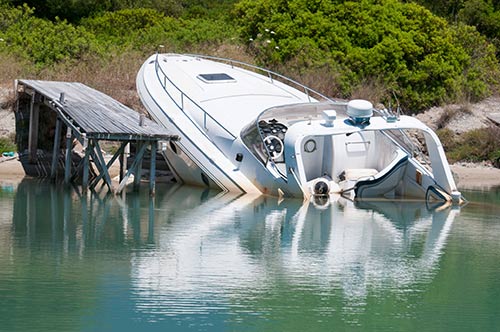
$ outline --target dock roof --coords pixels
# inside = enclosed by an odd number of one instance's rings
[[[147,140],[170,139],[174,138],[166,129],[148,118],[142,118],[139,113],[103,93],[78,82],[45,81],[37,80],[18,80],[17,84],[32,89],[45,98],[45,103],[60,113],[77,127],[81,133],[85,133],[89,137],[96,137],[113,140],[125,137],[132,139]]]

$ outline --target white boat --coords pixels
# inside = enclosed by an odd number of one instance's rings
[[[433,131],[414,117],[396,114],[385,108],[377,109],[367,100],[338,101],[328,98],[292,80],[267,70],[232,60],[196,55],[154,54],[144,63],[137,76],[137,89],[143,103],[152,118],[180,137],[179,142],[170,142],[164,149],[165,158],[179,182],[219,188],[223,190],[291,197],[327,197],[331,195],[341,195],[356,199],[388,198],[433,199],[457,202],[461,200],[441,143]]]

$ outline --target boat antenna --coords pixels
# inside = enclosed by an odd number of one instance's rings
[[[399,120],[401,111],[401,109],[399,101],[394,91],[392,91],[392,92],[397,104],[397,108],[396,115],[398,120]]]

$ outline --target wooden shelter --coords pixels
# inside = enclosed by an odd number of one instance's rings
[[[72,177],[71,160],[73,141],[78,140],[83,147],[84,155],[76,169],[82,171],[82,186],[84,191],[89,188],[93,189],[102,180],[108,186],[109,190],[118,193],[123,190],[131,174],[134,174],[134,187],[137,188],[141,177],[142,162],[148,147],[150,147],[151,160],[150,165],[150,192],[153,196],[155,192],[156,154],[158,145],[162,142],[177,140],[177,136],[171,135],[161,126],[103,93],[77,82],[65,82],[30,80],[16,80],[15,85],[16,98],[21,92],[32,97],[29,106],[29,126],[28,153],[31,161],[37,158],[37,152],[39,133],[40,106],[45,105],[55,113],[53,148],[51,168],[51,177],[55,178],[61,147],[61,136],[65,127],[65,144],[64,182],[69,183]],[[103,140],[121,142],[120,147],[110,160],[106,162],[99,142]],[[130,143],[135,143],[137,147],[135,159],[124,176],[124,160],[126,146]],[[119,156],[121,162],[119,187],[114,188],[109,174],[109,168]],[[98,174],[89,182],[89,174],[90,162],[94,162]]]

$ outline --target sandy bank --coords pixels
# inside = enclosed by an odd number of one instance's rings
[[[482,165],[466,163],[459,163],[451,165],[452,172],[454,173],[457,184],[458,187],[464,189],[488,189],[494,187],[500,187],[500,169]]]

